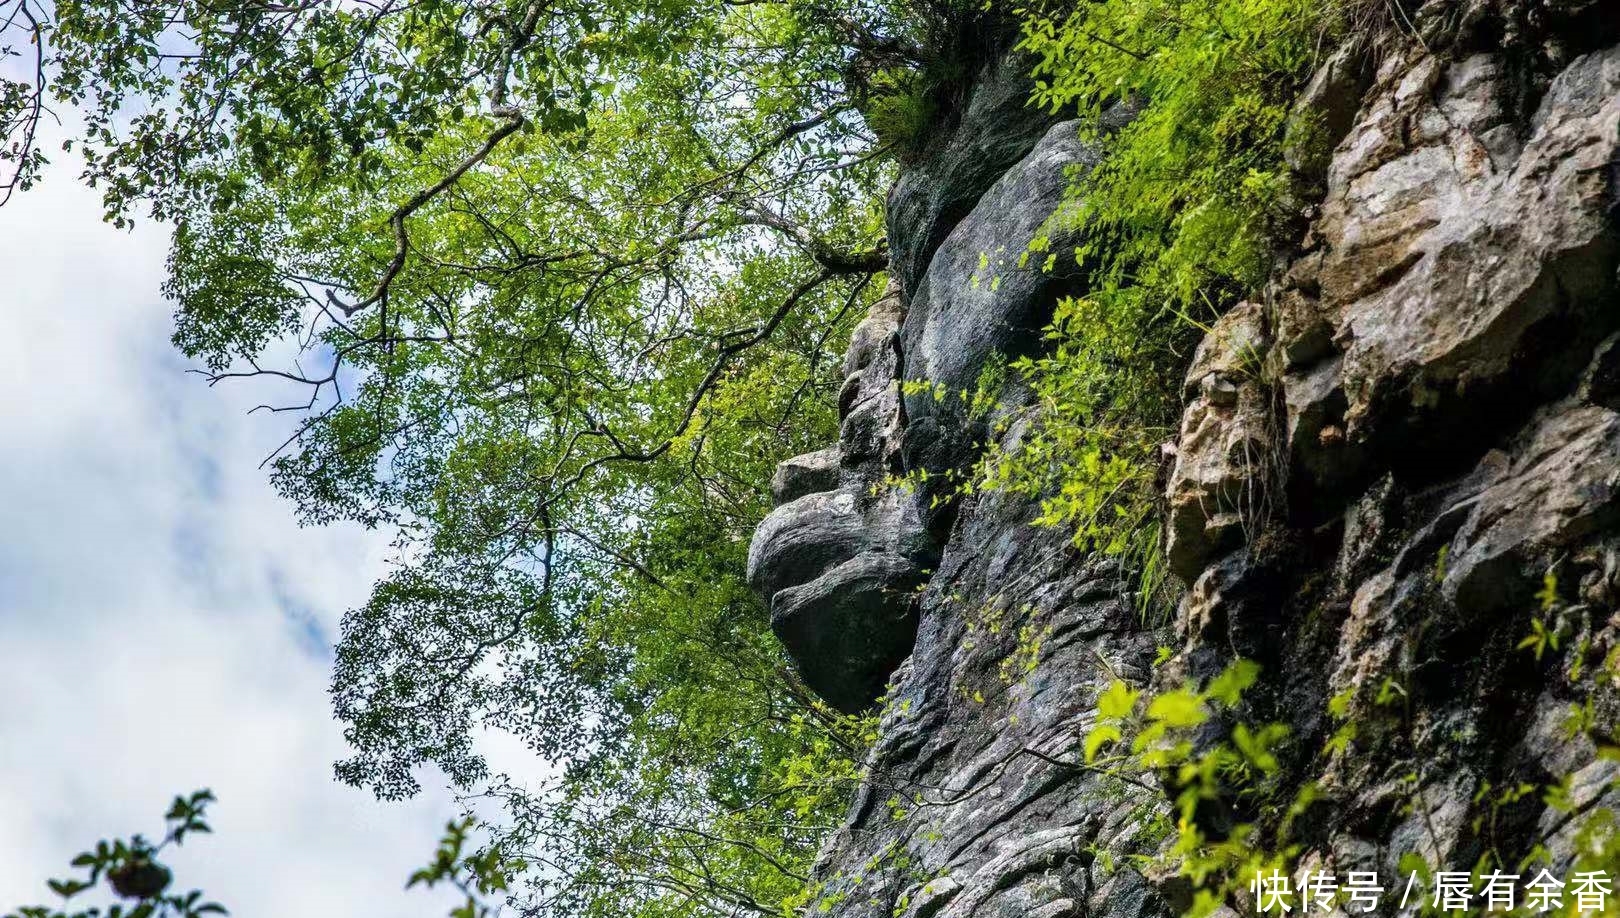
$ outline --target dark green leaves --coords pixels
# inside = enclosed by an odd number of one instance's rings
[[[41,906],[23,907],[5,918],[196,918],[227,913],[220,904],[203,901],[201,892],[171,893],[172,873],[157,858],[168,845],[181,845],[188,834],[211,832],[205,820],[206,808],[216,800],[211,791],[203,790],[174,799],[166,815],[166,834],[155,846],[138,834],[127,839],[100,840],[95,847],[72,858],[71,866],[83,872],[82,876],[48,881],[47,886],[65,902],[102,887],[122,902],[104,907],[91,907],[72,912]]]

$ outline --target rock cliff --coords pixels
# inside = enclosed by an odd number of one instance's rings
[[[1033,351],[1056,300],[1081,281],[1016,259],[1060,202],[1071,176],[1108,153],[1080,144],[1077,126],[1029,112],[1016,54],[988,63],[952,123],[902,175],[889,199],[892,287],[854,334],[847,360],[839,444],[783,464],[774,483],[779,505],[754,536],[749,574],[808,684],[845,711],[863,709],[890,687],[866,782],[817,867],[833,916],[1144,916],[1185,908],[1186,884],[1129,862],[1160,850],[1167,793],[1158,777],[1102,774],[1079,763],[1099,692],[1117,678],[1151,691],[1209,678],[1240,656],[1263,666],[1242,715],[1291,727],[1278,782],[1320,790],[1303,823],[1300,863],[1395,874],[1404,853],[1466,871],[1488,850],[1524,852],[1540,844],[1560,870],[1577,857],[1579,814],[1613,803],[1617,764],[1566,724],[1571,708],[1612,729],[1620,704],[1610,661],[1620,630],[1620,17],[1606,2],[1430,1],[1414,10],[1407,28],[1345,46],[1322,66],[1299,103],[1328,127],[1331,153],[1290,162],[1322,195],[1308,205],[1306,231],[1279,253],[1272,283],[1216,322],[1187,365],[1184,418],[1169,453],[1164,500],[1167,563],[1186,587],[1171,622],[1143,623],[1112,560],[1078,554],[1061,532],[1029,526],[1034,507],[993,492],[945,502],[931,485],[969,464],[991,435],[1016,450],[1017,424],[1005,432],[926,394],[929,387],[970,388],[990,361]],[[1563,783],[1570,797],[1553,807],[1536,794],[1482,810],[1483,788]],[[1345,719],[1361,725],[1353,740],[1326,743]],[[917,489],[891,487],[895,475],[928,471]],[[985,260],[998,264],[997,285],[972,282]],[[1532,654],[1520,644],[1538,629],[1555,636]],[[1005,407],[1028,397],[1011,381],[997,395]]]

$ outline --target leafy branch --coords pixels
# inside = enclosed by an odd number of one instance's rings
[[[126,839],[100,840],[93,849],[75,856],[70,865],[83,871],[82,875],[48,881],[49,888],[64,901],[62,907],[28,906],[17,909],[5,918],[202,918],[209,915],[226,915],[226,909],[217,903],[204,901],[202,892],[170,893],[174,875],[157,857],[171,845],[179,847],[189,835],[212,832],[205,819],[207,806],[215,801],[214,795],[206,789],[174,799],[165,816],[166,830],[163,839],[154,845],[139,834]],[[122,903],[70,911],[66,903],[103,885]]]

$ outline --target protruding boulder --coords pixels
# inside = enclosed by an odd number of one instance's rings
[[[917,630],[911,595],[936,552],[907,493],[892,490],[872,495],[845,489],[803,495],[777,508],[759,525],[750,548],[748,570],[749,582],[767,601],[773,628],[793,658],[807,685],[840,710],[853,713],[871,704],[880,695],[889,676],[910,650]]]
[[[859,712],[882,693],[889,676],[911,650],[917,629],[911,594],[922,580],[921,567],[912,560],[886,552],[870,551],[856,555],[813,580],[778,592],[772,603],[771,626],[786,647],[791,648],[805,682],[834,707],[847,713]]]
[[[840,397],[841,435],[837,445],[782,462],[772,482],[778,506],[757,528],[750,549],[747,576],[770,610],[773,626],[809,687],[837,708],[851,713],[867,707],[881,694],[889,676],[909,652],[917,632],[911,593],[938,552],[924,528],[909,494],[888,484],[889,475],[897,469],[901,424],[897,377],[899,355],[893,344],[901,315],[899,295],[893,283],[855,330],[845,362],[846,378]]]
[[[754,535],[748,557],[747,574],[750,584],[768,599],[780,590],[801,584],[818,577],[829,568],[845,561],[866,550],[871,544],[870,532],[857,507],[856,496],[844,490],[809,494],[778,507],[761,522]]]

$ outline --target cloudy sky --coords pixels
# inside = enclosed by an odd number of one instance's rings
[[[250,384],[208,390],[169,347],[170,309],[158,294],[167,240],[160,226],[121,232],[100,223],[97,199],[63,171],[0,210],[0,667],[0,908],[49,901],[42,884],[100,836],[161,832],[161,813],[172,795],[207,785],[221,798],[212,816],[217,835],[191,843],[172,861],[183,884],[200,886],[242,918],[443,916],[443,899],[402,889],[408,871],[424,863],[453,805],[441,795],[389,806],[331,782],[330,765],[344,750],[325,697],[331,643],[342,610],[362,599],[385,559],[382,536],[352,528],[300,530],[256,465],[286,435],[288,419],[245,414],[267,395]]]

